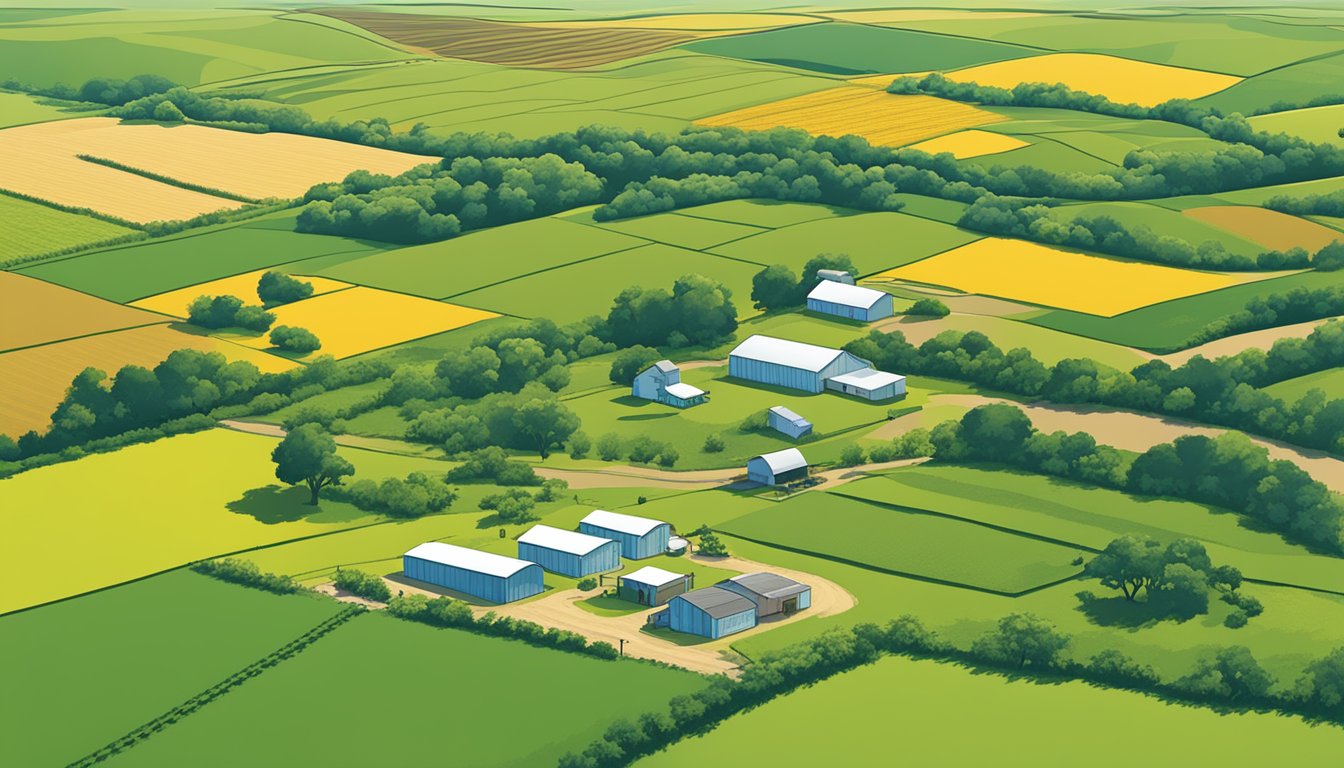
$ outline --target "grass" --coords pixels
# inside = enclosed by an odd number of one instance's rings
[[[645,239],[651,241],[696,250],[702,250],[762,233],[766,229],[756,226],[682,215],[678,213],[664,213],[606,222],[593,222],[589,214],[580,214],[566,218],[578,222],[591,223],[603,229]]]
[[[1223,713],[1213,709],[1169,704],[1140,694],[1101,689],[1079,682],[1044,684],[996,675],[978,674],[957,665],[892,656],[736,716],[704,736],[692,738],[635,764],[641,768],[657,768],[748,760],[766,764],[862,763],[892,752],[891,723],[901,723],[900,753],[914,764],[1002,764],[1006,755],[1026,755],[1034,765],[1066,765],[1103,742],[1109,747],[1096,761],[1102,765],[1143,764],[1172,767],[1193,764],[1256,764],[1284,759],[1302,765],[1325,765],[1325,756],[1344,747],[1344,731],[1334,726],[1310,724],[1299,718],[1252,712]],[[1181,734],[1159,740],[1115,739],[1117,723],[1133,732]],[[779,738],[782,733],[809,733],[821,720],[827,723],[826,734],[815,738]],[[977,738],[964,738],[965,723],[976,723]]]
[[[1117,103],[1136,103],[1142,106],[1152,106],[1171,99],[1195,99],[1230,87],[1241,81],[1239,77],[1136,61],[1119,57],[1084,53],[1054,53],[982,65],[959,70],[949,75],[951,80],[1009,89],[1021,83],[1061,83],[1075,90],[1102,95]]]
[[[1270,107],[1278,102],[1302,103],[1323,94],[1338,93],[1340,77],[1344,74],[1344,53],[1317,57],[1307,55],[1304,51],[1295,57],[1298,61],[1275,69],[1269,69],[1225,91],[1206,98],[1202,102],[1228,112],[1239,111],[1245,113]]]
[[[1132,348],[1006,318],[986,315],[953,314],[943,318],[926,318],[912,319],[885,330],[899,330],[913,343],[918,343],[939,333],[950,330],[964,332],[976,331],[982,333],[1003,350],[1024,347],[1031,351],[1034,357],[1049,366],[1067,358],[1090,358],[1119,370],[1129,370],[1145,361],[1145,357]]]
[[[1313,389],[1319,390],[1327,395],[1340,392],[1344,384],[1344,369],[1338,368],[1333,368],[1279,382],[1264,388],[1265,392],[1291,403],[1296,401]]]
[[[1149,203],[1135,202],[1106,202],[1066,205],[1056,209],[1059,219],[1069,221],[1081,217],[1107,216],[1133,227],[1146,227],[1155,232],[1185,240],[1197,246],[1207,241],[1219,242],[1230,253],[1254,257],[1269,247],[1251,234],[1260,228],[1243,227],[1235,228],[1226,227],[1218,221],[1175,211]]]
[[[80,115],[66,108],[75,106],[63,103],[31,96],[27,94],[0,91],[0,128],[7,128],[13,126],[46,121],[66,119]]]
[[[721,524],[720,529],[740,537],[927,579],[1007,594],[1018,593],[1079,574],[1080,567],[1072,564],[1082,551],[940,517],[902,511],[824,493],[805,493],[768,508]]]
[[[828,205],[767,200],[746,199],[726,201],[683,209],[677,213],[686,216],[732,222],[753,226],[772,229],[823,219],[854,215],[852,210]]]
[[[280,596],[229,584],[182,569],[143,581],[0,619],[0,672],[6,680],[6,695],[0,698],[0,761],[7,765],[65,765],[101,747],[287,643],[336,612],[337,603],[308,596]],[[89,629],[96,628],[96,641],[90,642]]]
[[[1325,106],[1293,110],[1257,116],[1249,119],[1251,126],[1256,130],[1274,133],[1284,132],[1301,137],[1313,142],[1335,144],[1344,143],[1339,134],[1340,125],[1344,125],[1344,105]]]

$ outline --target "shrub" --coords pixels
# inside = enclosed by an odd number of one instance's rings
[[[665,444],[658,454],[656,458],[657,463],[662,467],[667,468],[673,467],[679,459],[679,452],[674,448]]]
[[[599,437],[596,446],[599,457],[604,461],[614,461],[622,457],[623,449],[623,444],[620,436],[614,433],[607,433]]]
[[[302,327],[281,325],[271,330],[269,340],[271,344],[285,351],[300,353],[309,353],[315,351],[321,347],[321,342],[315,334]]]
[[[589,437],[583,431],[577,431],[570,436],[568,443],[569,453],[570,457],[577,460],[585,458],[592,449],[592,443]]]
[[[597,587],[597,580],[591,577],[585,577],[578,582],[577,588],[582,591],[591,591]]]
[[[387,602],[391,597],[391,593],[387,585],[380,577],[363,571],[342,569],[338,569],[333,581],[334,587],[365,599],[380,602]]]
[[[534,494],[534,499],[539,503],[544,503],[558,500],[569,487],[567,481],[557,478],[543,480],[542,487]]]
[[[945,303],[938,299],[929,297],[917,299],[910,308],[906,310],[904,314],[912,316],[944,317],[950,314],[950,310]]]
[[[707,436],[702,447],[702,451],[706,453],[716,453],[724,451],[726,447],[724,440],[718,435],[712,434]]]
[[[328,490],[328,495],[335,500],[346,501],[364,510],[377,512],[400,518],[414,518],[442,511],[450,506],[456,499],[456,495],[448,485],[419,472],[411,472],[405,479],[387,478],[380,481],[365,479],[346,486],[334,486]]]
[[[505,486],[535,486],[542,485],[542,479],[529,464],[510,460],[507,453],[496,445],[473,451],[466,455],[462,464],[449,471],[446,476],[449,481],[460,482],[486,481]]]
[[[532,495],[520,489],[510,489],[503,492],[485,496],[480,502],[479,507],[486,510],[494,510],[499,520],[506,523],[519,524],[539,519],[534,513],[535,500]]]
[[[258,283],[257,293],[264,306],[268,307],[298,301],[312,296],[314,291],[312,284],[275,270],[269,270],[263,274]],[[168,105],[172,102],[163,102]]]
[[[839,464],[845,467],[853,467],[863,464],[865,460],[865,453],[862,447],[856,444],[850,444],[840,451]]]
[[[1224,626],[1230,628],[1235,629],[1243,627],[1249,622],[1249,618],[1245,612],[1237,608],[1227,615],[1224,620]]]
[[[700,535],[699,550],[699,554],[715,557],[726,557],[729,553],[727,547],[712,531],[706,531]]]
[[[279,594],[287,594],[299,592],[302,588],[292,577],[262,572],[256,564],[249,561],[233,558],[225,558],[216,560],[205,561],[194,564],[192,570],[221,580]]]

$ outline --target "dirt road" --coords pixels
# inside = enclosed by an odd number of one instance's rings
[[[534,467],[537,474],[546,479],[564,479],[572,489],[630,487],[672,488],[686,490],[699,490],[718,487],[728,484],[745,474],[743,469],[735,468],[716,470],[672,471],[655,468],[616,464],[610,469],[569,469]]]

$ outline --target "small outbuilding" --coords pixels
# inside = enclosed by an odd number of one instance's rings
[[[779,485],[803,479],[808,476],[808,462],[797,448],[790,448],[779,451],[760,455],[749,460],[747,466],[748,480],[765,485]]]
[[[823,280],[807,295],[807,309],[816,312],[864,322],[869,322],[893,316],[894,312],[892,295],[882,291],[841,282]]]
[[[676,573],[650,566],[645,566],[631,573],[618,577],[618,596],[629,601],[651,606],[664,605],[676,596],[690,591],[694,585],[694,575]]]
[[[813,425],[797,413],[783,406],[776,406],[769,409],[767,418],[769,427],[795,440],[812,433]]]
[[[667,552],[672,529],[669,523],[652,519],[602,510],[594,510],[580,521],[579,530],[586,534],[613,540],[619,543],[621,556],[630,559],[641,559],[655,556]]]
[[[827,389],[875,401],[891,399],[906,396],[906,378],[903,376],[870,368],[866,368],[830,378],[826,382]]]
[[[831,281],[851,285],[855,285],[855,280],[852,274],[847,271],[841,270],[821,269],[816,272],[817,277],[821,280],[826,281]]]
[[[620,567],[620,545],[614,540],[537,524],[518,538],[519,557],[536,563],[549,571],[574,578],[581,578],[588,575],[612,570]]]
[[[672,630],[715,639],[750,629],[757,624],[755,604],[749,599],[734,592],[716,587],[710,587],[675,596],[670,601],[666,610],[667,624]]]
[[[721,582],[715,586],[741,595],[752,601],[756,607],[758,619],[764,617],[781,613],[787,615],[810,607],[811,587],[783,576],[766,572],[743,574]]]
[[[694,386],[681,382],[679,367],[668,360],[660,360],[642,371],[635,377],[632,387],[632,395],[638,398],[650,400],[678,408],[686,408],[703,403],[706,398],[706,392]]]
[[[761,335],[753,335],[739,344],[729,353],[729,376],[758,383],[820,393],[825,389],[825,380],[848,372],[871,367],[871,363],[846,351]]]
[[[429,542],[416,546],[403,555],[403,569],[407,577],[496,603],[506,603],[539,594],[544,588],[542,567],[535,563],[440,542]]]

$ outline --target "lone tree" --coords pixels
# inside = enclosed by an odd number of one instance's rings
[[[277,464],[275,472],[278,479],[291,485],[306,484],[311,493],[310,504],[317,505],[321,488],[333,485],[341,485],[342,479],[356,473],[354,468],[346,459],[336,454],[336,442],[325,429],[316,423],[306,423],[289,432],[272,453],[272,459]]]
[[[518,432],[532,440],[543,460],[548,457],[553,446],[561,444],[580,428],[580,418],[556,398],[538,398],[529,401],[517,408],[513,416],[514,425]]]
[[[303,281],[278,271],[270,270],[263,274],[259,281],[257,291],[258,296],[266,307],[294,302],[312,296],[314,289],[310,282]]]
[[[283,350],[298,353],[307,353],[315,351],[321,347],[321,343],[318,337],[307,329],[296,326],[281,325],[272,329],[269,338],[271,344]]]
[[[1048,621],[1029,613],[1017,613],[1002,618],[996,628],[974,641],[972,648],[973,653],[989,660],[1021,669],[1029,665],[1038,668],[1048,668],[1055,665],[1061,652],[1070,640],[1069,636],[1059,632]]]

